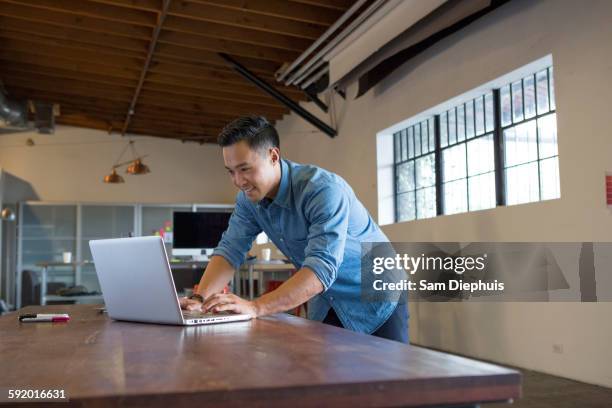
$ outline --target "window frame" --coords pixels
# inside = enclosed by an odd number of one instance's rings
[[[417,197],[417,191],[430,188],[434,188],[437,195],[438,170],[437,165],[437,135],[436,124],[434,118],[427,118],[417,122],[398,131],[393,134],[393,156],[394,160],[393,169],[394,208],[395,210],[394,219],[396,223],[399,218],[399,209],[398,200],[400,195],[409,194],[413,194],[414,198],[414,218],[409,219],[403,221],[412,221],[422,219],[432,218],[438,215],[436,210],[436,214],[432,216],[419,217],[419,211]],[[431,186],[417,187],[417,161],[433,154],[434,166],[434,182]],[[411,162],[414,163],[413,177],[414,189],[399,192],[399,173],[398,168]],[[412,150],[414,151],[416,147],[414,130],[417,126],[423,130],[422,123],[426,123],[425,128],[427,131],[427,151],[423,153],[423,135],[421,129],[419,135],[420,139],[420,155],[410,155],[410,146],[404,149],[404,140],[410,145],[409,129],[413,129]],[[433,129],[433,151],[430,146],[432,137],[430,133]],[[396,151],[399,144],[400,152]],[[404,151],[407,155],[403,158]],[[402,135],[406,135],[405,139]]]
[[[444,150],[464,144],[466,152],[466,181],[467,197],[466,210],[454,214],[459,214],[482,210],[480,209],[470,210],[468,146],[468,142],[493,135],[493,174],[495,182],[495,205],[489,209],[507,205],[507,184],[506,169],[536,162],[538,172],[538,200],[525,202],[536,202],[543,201],[542,192],[540,163],[544,160],[556,157],[558,162],[559,154],[540,159],[540,131],[537,120],[556,113],[557,109],[555,98],[554,79],[554,65],[551,63],[528,74],[523,74],[512,80],[506,81],[501,85],[483,91],[477,96],[455,104],[451,107],[442,109],[435,113],[403,127],[392,134],[393,160],[393,181],[394,223],[423,219],[418,217],[416,160],[434,153],[435,184],[431,187],[435,188],[435,201],[436,213],[432,217],[452,214],[445,214],[443,165],[442,160]],[[505,151],[504,130],[532,121],[536,122],[536,139],[537,159],[506,168]],[[430,121],[433,122],[434,140],[434,150],[411,158],[406,152],[406,160],[402,159],[403,148],[401,136],[405,131],[407,141],[408,129],[427,122],[428,135],[431,130]],[[473,103],[473,116],[476,117],[476,101],[482,97],[483,109],[483,133],[477,135],[476,119],[473,128],[474,135],[468,138],[466,122],[466,104]],[[414,190],[399,192],[399,166],[414,161]],[[455,141],[450,144],[448,111],[455,111],[455,127],[457,128],[457,113],[459,106],[464,110],[463,140],[458,141],[458,135],[455,135]],[[539,113],[537,94],[538,94],[537,74],[543,71],[547,74],[547,87],[548,107],[545,112]],[[414,194],[414,218],[400,220],[399,195],[408,193]],[[525,119],[525,79],[533,75],[534,106],[535,115]],[[512,84],[521,81],[522,102],[522,119],[514,122],[514,104]],[[502,113],[501,90],[506,87],[509,89],[510,101],[510,124],[502,125]],[[493,122],[493,130],[487,130],[487,94],[492,94]],[[447,126],[446,145],[441,147],[441,117],[446,114]],[[400,152],[396,151],[399,144]]]

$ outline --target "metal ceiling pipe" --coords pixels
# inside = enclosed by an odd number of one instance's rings
[[[347,20],[368,0],[358,0],[331,26],[308,48],[282,73],[278,76],[277,81],[280,82],[294,69],[331,35]]]
[[[343,40],[349,35],[370,16],[383,5],[388,1],[386,0],[377,0],[372,4],[361,14],[354,20],[342,31],[335,37],[322,49],[296,72],[284,81],[287,86],[292,84],[299,85],[299,83],[304,81],[309,73],[317,69],[318,67],[313,68],[313,65],[318,64],[319,67],[321,63],[326,55]]]
[[[301,89],[305,89],[307,88],[312,84],[319,80],[320,78],[329,73],[329,65],[324,65],[322,69],[321,69],[317,72],[312,74],[308,80],[300,84]]]
[[[1,90],[0,93],[0,118],[9,125],[14,126],[25,126],[27,123],[27,105],[25,102],[13,100],[9,99]]]
[[[334,138],[337,134],[337,131],[303,108],[286,96],[263,80],[258,77],[227,54],[219,53],[218,55],[228,63],[235,70],[246,79],[284,105],[310,123],[329,136]]]

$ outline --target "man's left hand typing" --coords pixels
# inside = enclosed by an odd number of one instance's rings
[[[218,293],[207,298],[202,305],[202,312],[212,312],[214,313],[226,311],[241,314],[248,314],[254,318],[258,316],[258,311],[255,303],[239,297],[234,294],[229,293],[229,294]]]

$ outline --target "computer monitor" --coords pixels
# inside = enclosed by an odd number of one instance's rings
[[[231,212],[173,212],[173,249],[208,249],[215,248],[218,244],[223,233],[228,227]]]

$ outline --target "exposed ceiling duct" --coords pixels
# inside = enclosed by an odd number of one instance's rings
[[[13,127],[22,128],[27,126],[27,108],[28,106],[26,101],[20,101],[9,99],[0,87],[0,127]]]
[[[28,131],[36,129],[42,134],[54,134],[55,118],[58,112],[58,106],[51,103],[43,102],[29,102],[26,100],[20,100],[9,98],[0,82],[0,134],[4,134]],[[34,115],[34,119],[33,123],[28,121],[28,116],[30,110]]]
[[[34,122],[35,126],[39,133],[44,134],[53,134],[55,127],[55,113],[54,104],[49,103],[45,102],[34,102]]]

